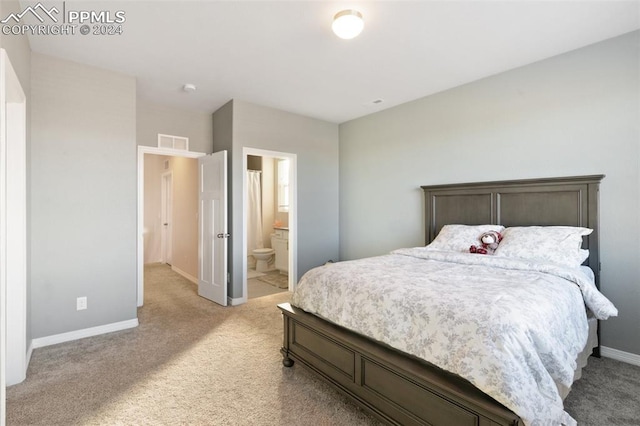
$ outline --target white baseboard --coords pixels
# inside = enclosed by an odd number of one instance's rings
[[[172,270],[190,281],[197,285],[198,284],[198,280],[197,278],[178,268],[172,265],[171,268]]]
[[[27,350],[26,357],[26,366],[28,369],[32,355],[34,347],[33,346],[33,341],[32,339],[29,343]]]
[[[640,355],[635,354],[603,346],[601,346],[600,349],[601,356],[609,358],[630,364],[640,366]]]
[[[247,302],[247,299],[243,297],[239,298],[234,298],[228,297],[228,305],[233,306],[235,306],[243,304]]]
[[[32,340],[32,349],[44,347],[52,345],[94,336],[127,329],[137,327],[139,323],[137,318],[135,319],[93,327],[60,334],[37,338]]]

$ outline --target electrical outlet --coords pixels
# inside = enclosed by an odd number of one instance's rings
[[[77,310],[86,310],[87,308],[87,297],[78,297],[77,300]]]

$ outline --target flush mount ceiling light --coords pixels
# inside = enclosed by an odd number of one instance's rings
[[[193,84],[188,83],[183,85],[183,91],[188,92],[192,92],[196,91],[196,86]]]
[[[364,27],[364,22],[361,13],[355,10],[348,9],[350,10],[342,10],[335,15],[332,27],[333,32],[339,37],[343,39],[352,39],[361,33]]]

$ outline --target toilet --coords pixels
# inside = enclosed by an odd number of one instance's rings
[[[269,266],[269,262],[270,262],[275,252],[275,250],[271,248],[264,248],[258,249],[253,250],[252,254],[256,260],[256,272],[266,272],[270,270]]]

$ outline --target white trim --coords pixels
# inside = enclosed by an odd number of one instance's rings
[[[7,250],[6,231],[7,227],[6,222],[6,141],[4,129],[6,125],[5,118],[6,116],[5,111],[6,95],[5,84],[6,80],[5,67],[6,51],[0,48],[0,266],[0,302],[0,426],[5,426],[6,396],[6,322],[7,318],[6,289],[6,272]]]
[[[32,344],[32,349],[35,349],[57,344],[81,339],[85,338],[113,332],[137,327],[139,323],[137,318],[134,319],[88,328],[49,336],[33,339]]]
[[[228,297],[228,305],[231,306],[237,306],[243,304],[247,302],[247,297],[235,298]]]
[[[26,324],[27,302],[27,239],[26,132],[26,97],[6,51],[1,48],[0,53],[0,248],[0,411],[0,424],[4,424],[5,398],[5,387],[22,382],[26,377],[27,365],[27,329]]]
[[[248,190],[247,175],[248,166],[247,159],[248,155],[252,155],[264,157],[285,158],[290,159],[290,172],[291,176],[289,188],[290,195],[289,228],[289,246],[288,291],[294,291],[297,283],[297,227],[297,154],[266,150],[247,147],[243,147],[243,172],[243,207],[243,230],[242,234],[243,254],[242,276],[243,284],[243,295],[242,299],[244,304],[248,300],[247,279],[247,211],[248,211],[246,202]]]
[[[27,357],[26,355],[27,361],[27,367],[30,363],[34,348],[33,347],[33,341],[30,341],[28,346],[27,353]]]
[[[640,366],[640,355],[627,352],[603,346],[601,346],[600,349],[601,356],[609,358],[630,364]]]
[[[138,157],[137,180],[138,189],[137,208],[137,306],[139,307],[143,306],[144,296],[144,237],[143,233],[144,229],[144,154],[150,154],[172,156],[176,157],[197,158],[207,155],[205,153],[153,147],[138,145]]]
[[[172,265],[171,268],[172,270],[190,281],[197,285],[198,285],[198,278],[197,278],[182,270]]]

